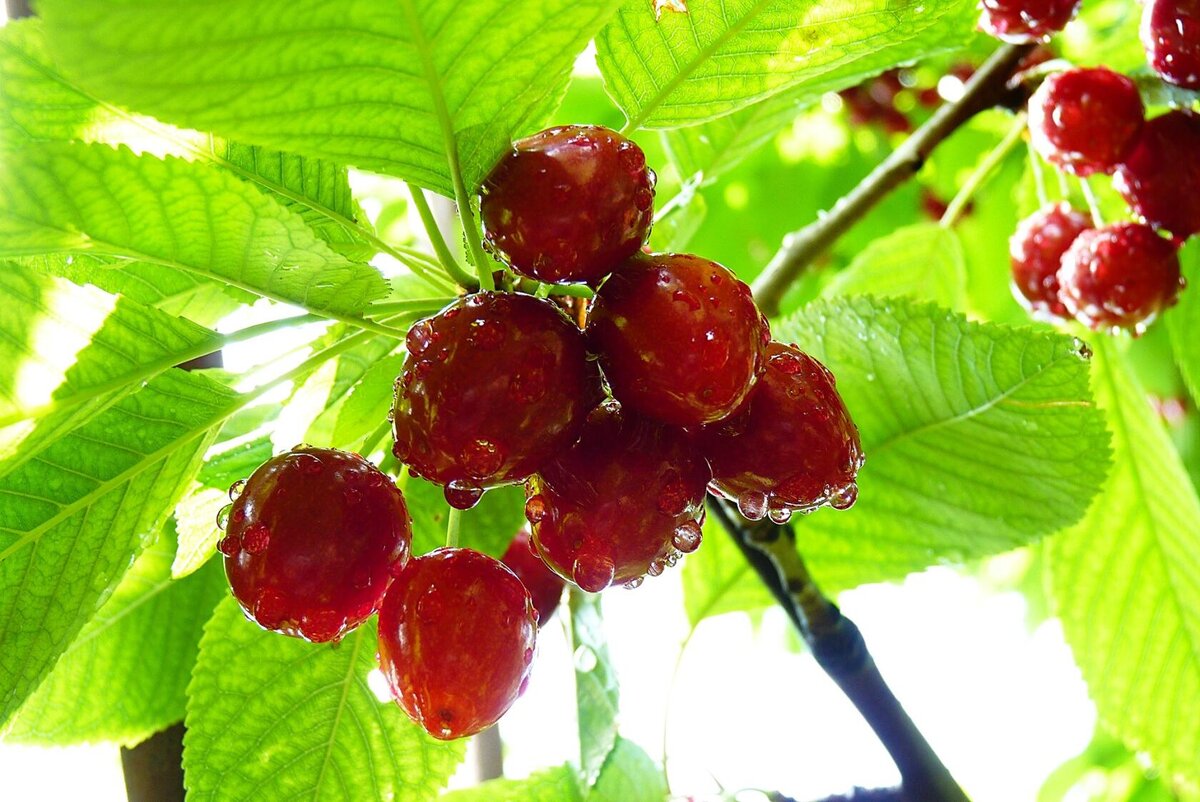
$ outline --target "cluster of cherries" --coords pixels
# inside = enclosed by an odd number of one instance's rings
[[[446,548],[411,557],[411,520],[397,484],[358,454],[301,446],[274,457],[232,488],[219,547],[233,591],[247,616],[265,628],[315,642],[336,641],[378,611],[380,667],[398,704],[433,736],[447,740],[476,733],[497,721],[524,689],[533,659],[537,626],[554,611],[566,579],[592,593],[616,584],[634,586],[700,546],[706,491],[734,500],[747,518],[786,521],[792,512],[853,505],[862,456],[858,433],[826,367],[794,346],[775,342],[746,285],[725,267],[694,255],[644,252],[652,220],[655,177],[638,145],[606,128],[575,126],[551,129],[518,142],[483,183],[480,208],[489,249],[536,292],[480,291],[411,326],[391,414],[395,455],[413,475],[441,485],[450,506],[470,509],[488,488],[524,482],[530,531],[519,534],[501,561],[467,548]],[[586,315],[574,320],[548,291],[561,284],[586,284],[596,289]]]

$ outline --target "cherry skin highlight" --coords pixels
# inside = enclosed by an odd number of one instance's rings
[[[1053,164],[1076,175],[1085,176],[1098,172],[1109,173],[1129,154],[1144,123],[1144,106],[1136,86],[1129,78],[1102,67],[1086,69],[1073,69],[1052,75],[1045,79],[1029,101],[1029,127],[1034,148]]]
[[[1132,151],[1114,175],[1113,186],[1129,205],[1133,212],[1154,228],[1168,230],[1180,240],[1200,231],[1200,146],[1200,115],[1176,109],[1147,122]]]
[[[1140,34],[1150,67],[1167,82],[1189,89],[1200,89],[1200,0],[1147,0],[1144,6]]]
[[[857,498],[856,475],[864,461],[859,434],[835,386],[834,376],[818,361],[793,346],[772,342],[766,350],[766,370],[744,407],[728,420],[703,428],[698,442],[713,471],[712,492],[736,502],[744,516],[754,521],[768,515],[778,522],[786,521],[793,511],[808,511],[825,504],[841,509],[849,508]]]
[[[1067,318],[1069,314],[1058,296],[1059,288],[1057,274],[1061,266],[1062,256],[1080,233],[1092,227],[1089,217],[1063,202],[1048,205],[1019,223],[1009,242],[1014,291],[1019,300],[1037,316],[1048,318]]]
[[[646,240],[652,223],[655,177],[638,145],[621,135],[604,127],[575,125],[549,129],[517,142],[486,178],[481,189],[481,216],[485,237],[490,246],[520,274],[547,283],[598,282],[615,267],[638,250]]]
[[[412,525],[403,496],[393,481],[362,457],[348,452],[301,446],[271,458],[254,472],[230,507],[226,535],[218,544],[232,590],[247,617],[266,629],[320,643],[340,639],[376,611],[391,580],[409,558]]]
[[[542,462],[574,441],[589,411],[602,397],[599,370],[587,357],[582,333],[553,303],[522,294],[482,292],[457,300],[433,317],[415,323],[407,335],[408,356],[396,385],[393,415],[394,455],[421,476],[444,486],[449,504],[464,509],[473,505],[486,488],[518,482],[530,475]]]
[[[537,628],[536,614],[530,596],[516,575],[499,561],[473,550],[446,548],[412,559],[394,582],[380,609],[378,645],[381,669],[399,706],[436,739],[452,740],[478,733],[498,721],[524,690],[533,660]]]
[[[1074,15],[1080,4],[1080,0],[981,0],[982,13],[979,28],[992,36],[1005,41],[1016,43],[1043,41],[1064,28]]]
[[[512,541],[502,557],[502,562],[519,578],[530,594],[535,609],[537,613],[539,626],[544,625],[554,613],[560,602],[565,585],[563,579],[546,565],[534,549],[529,532],[523,528]]]
[[[591,307],[586,331],[590,348],[598,355],[614,396],[629,410],[671,425],[692,426],[716,421],[732,413],[748,394],[761,368],[761,351],[770,337],[767,323],[754,304],[749,288],[725,267],[697,256],[680,254],[639,254],[620,266],[598,292]]]
[[[705,489],[711,475],[705,461],[682,431],[655,423],[609,402],[593,411],[578,443],[527,480],[526,516],[531,521],[533,545],[549,567],[587,592],[598,592],[612,584],[637,583],[646,573],[657,574],[677,558],[677,553],[694,551],[699,545]]]

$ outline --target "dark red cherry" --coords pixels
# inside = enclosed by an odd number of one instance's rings
[[[1098,172],[1109,173],[1129,154],[1144,123],[1144,107],[1136,86],[1129,78],[1103,67],[1083,69],[1073,69],[1054,74],[1045,79],[1029,101],[1029,127],[1034,147],[1050,162],[1069,172],[1082,176]]]
[[[1190,89],[1200,89],[1200,0],[1147,0],[1144,7],[1141,25],[1141,38],[1150,67],[1166,81]]]
[[[1064,28],[1074,15],[1082,0],[981,0],[982,13],[980,27],[985,33],[1005,41],[1019,43],[1043,41]]]
[[[528,480],[526,514],[531,523],[534,546],[550,568],[588,592],[599,592],[610,585],[637,582],[646,573],[657,574],[677,558],[677,552],[691,552],[699,545],[705,487],[711,475],[704,460],[682,431],[642,418],[610,402],[593,410],[579,442]]]
[[[786,521],[793,510],[808,511],[825,504],[844,510],[853,504],[857,496],[856,475],[864,460],[858,431],[836,389],[833,375],[818,361],[793,346],[772,342],[766,349],[766,369],[743,409],[727,420],[703,428],[699,444],[713,471],[712,491],[737,502],[744,516],[755,521],[768,514],[778,522]]]
[[[744,400],[761,369],[760,356],[769,334],[766,322],[755,306],[748,287],[725,267],[697,256],[680,254],[639,254],[621,265],[597,293],[589,313],[587,331],[589,346],[599,357],[615,397],[630,410],[665,423],[686,427],[716,421],[731,413]]]
[[[227,533],[218,545],[233,592],[248,617],[267,629],[321,643],[339,639],[376,611],[392,578],[408,560],[411,541],[411,522],[403,496],[392,480],[356,453],[301,446],[271,458],[253,473],[228,511]]]
[[[644,244],[652,222],[655,179],[640,148],[622,135],[604,127],[574,125],[550,129],[518,141],[482,183],[481,216],[486,240],[519,274],[552,283],[597,282]]]
[[[522,529],[510,544],[502,558],[502,562],[516,574],[529,592],[538,615],[539,625],[544,625],[553,614],[559,604],[565,586],[563,579],[547,566],[533,548],[529,531]]]
[[[448,503],[463,510],[473,505],[485,488],[522,481],[545,460],[574,441],[588,413],[602,395],[598,368],[586,355],[583,333],[553,303],[524,294],[485,292],[459,299],[431,318],[416,322],[407,334],[408,355],[396,387],[394,409],[395,456],[425,478],[445,486]]]
[[[523,691],[533,662],[537,626],[536,614],[528,592],[516,575],[498,560],[472,550],[446,548],[412,559],[390,588],[380,609],[378,646],[381,669],[399,706],[435,738],[449,740],[473,735],[496,723]]]
[[[1059,273],[1060,296],[1068,311],[1081,322],[1096,330],[1122,328],[1141,333],[1159,312],[1175,303],[1178,293],[1183,286],[1176,246],[1143,224],[1120,223],[1083,232],[1064,255]]]
[[[1063,255],[1079,234],[1092,227],[1088,216],[1074,209],[1066,202],[1047,205],[1019,223],[1015,232],[1009,240],[1013,285],[1019,300],[1038,316],[1063,318],[1069,315],[1058,296],[1059,289],[1057,275]]]
[[[1147,121],[1132,151],[1125,161],[1115,172],[1113,185],[1135,213],[1151,226],[1168,230],[1178,238],[1184,239],[1200,230],[1200,116],[1188,111],[1176,110]]]

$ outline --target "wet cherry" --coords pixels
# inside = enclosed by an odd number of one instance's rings
[[[793,510],[807,511],[824,504],[841,509],[851,506],[857,497],[856,475],[864,460],[858,432],[836,388],[833,376],[820,362],[793,346],[772,342],[767,348],[766,370],[743,408],[727,420],[703,428],[699,444],[713,471],[712,491],[737,502],[744,516],[757,520],[771,513],[772,520],[784,521]]]
[[[579,442],[528,480],[526,513],[531,522],[534,547],[554,571],[592,593],[612,585],[634,582],[647,573],[660,573],[676,551],[692,551],[699,545],[705,487],[711,475],[704,460],[682,431],[650,421],[609,402],[592,412]]]
[[[481,216],[487,242],[519,273],[548,283],[584,282],[596,283],[643,245],[651,227],[655,178],[640,147],[620,134],[601,126],[566,126],[547,130],[518,141],[487,177],[482,187]]]
[[[532,545],[529,532],[523,528],[515,537],[503,555],[502,562],[515,573],[529,592],[538,615],[539,627],[547,622],[558,606],[565,586],[563,579],[548,567],[537,554]]]
[[[440,549],[411,560],[389,589],[379,614],[379,653],[381,668],[396,701],[410,717],[437,739],[448,740],[474,735],[495,723],[519,696],[531,670],[537,629],[536,613],[528,592],[517,576],[501,562],[471,549]]]
[[[697,256],[680,254],[639,254],[621,265],[597,293],[589,314],[587,333],[589,345],[598,355],[615,397],[630,410],[667,424],[689,426],[712,422],[727,416],[743,401],[761,370],[761,351],[770,335],[765,320],[754,305],[749,288],[725,267]]]
[[[1177,109],[1150,120],[1145,125],[1132,151],[1115,173],[1113,184],[1135,213],[1151,226],[1166,229],[1181,239],[1200,231],[1200,138],[1200,115]]]
[[[396,457],[426,479],[445,486],[447,502],[459,508],[471,507],[486,488],[524,480],[549,456],[573,443],[588,412],[601,398],[599,371],[587,357],[582,332],[552,303],[527,295],[486,291],[458,300],[433,317],[414,323],[407,336],[408,355],[396,386],[393,423]]]
[[[1146,0],[1141,23],[1141,37],[1150,67],[1166,81],[1190,89],[1200,89],[1200,0]]]
[[[1144,123],[1144,106],[1136,86],[1129,78],[1103,67],[1084,69],[1073,69],[1054,74],[1045,79],[1029,101],[1029,127],[1034,147],[1050,162],[1069,172],[1082,176],[1098,172],[1110,173],[1131,150]]]
[[[247,616],[265,628],[319,643],[339,639],[376,611],[392,577],[408,559],[411,540],[411,521],[402,495],[394,483],[363,457],[347,452],[301,446],[272,458],[255,471],[231,506],[227,533],[218,545],[233,592]]]
[[[1045,206],[1021,222],[1009,241],[1014,293],[1036,316],[1066,318],[1068,313],[1058,296],[1059,289],[1057,276],[1062,256],[1079,234],[1092,227],[1090,218],[1064,202]]]
[[[1062,30],[1075,14],[1081,0],[981,0],[982,13],[980,27],[983,31],[1004,41],[1019,43],[1045,40],[1055,33]]]
[[[1122,328],[1141,333],[1160,311],[1174,304],[1183,285],[1176,246],[1146,226],[1133,223],[1121,223],[1083,232],[1064,255],[1058,277],[1061,298],[1068,310],[1081,322],[1096,330]]]

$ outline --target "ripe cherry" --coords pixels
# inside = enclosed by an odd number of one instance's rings
[[[1166,81],[1190,89],[1200,89],[1200,0],[1146,0],[1141,23],[1141,38],[1150,67]]]
[[[1064,28],[1074,15],[1082,0],[981,0],[982,15],[979,26],[985,33],[1005,41],[1016,43],[1043,41]]]
[[[690,552],[699,546],[705,488],[711,475],[705,461],[682,431],[644,419],[610,401],[592,412],[579,442],[528,480],[526,514],[531,523],[534,546],[550,568],[588,592],[598,592],[612,584],[637,583],[645,573],[657,574],[677,558],[677,552]]]
[[[1143,224],[1120,223],[1083,232],[1064,255],[1059,273],[1060,296],[1066,307],[1079,321],[1096,330],[1122,328],[1141,333],[1159,312],[1175,303],[1179,291],[1183,286],[1176,246]]]
[[[1034,147],[1050,162],[1069,172],[1082,176],[1098,172],[1110,173],[1131,150],[1144,123],[1144,106],[1136,86],[1129,78],[1103,67],[1063,71],[1047,77],[1029,100],[1029,127]]]
[[[496,723],[523,691],[532,666],[537,628],[536,614],[530,596],[516,575],[499,561],[471,549],[439,549],[411,560],[386,594],[379,616],[379,653],[381,669],[399,706],[435,738],[448,741],[477,733]]]
[[[502,557],[502,562],[515,573],[529,592],[538,615],[539,627],[547,622],[558,606],[565,586],[563,579],[547,566],[533,548],[529,532],[523,528],[512,541]]]
[[[725,267],[697,256],[678,254],[639,254],[621,265],[598,291],[590,310],[587,331],[589,346],[598,354],[615,397],[630,410],[665,423],[686,427],[710,422],[726,417],[743,401],[761,370],[760,357],[770,331],[752,299],[749,288]]]
[[[411,539],[411,522],[403,496],[392,480],[359,455],[335,450],[300,446],[267,460],[244,484],[235,485],[232,492],[240,491],[228,513],[227,535],[218,543],[233,593],[248,617],[267,629],[317,642],[338,640],[376,611],[392,578],[408,561]]]
[[[825,503],[841,510],[850,507],[857,498],[856,475],[864,460],[858,432],[835,386],[834,376],[818,361],[793,346],[772,342],[766,349],[766,370],[743,408],[727,420],[703,428],[699,444],[713,471],[712,491],[737,503],[743,515],[754,521],[768,514],[777,522],[785,522],[793,510],[809,511]]]
[[[1064,318],[1069,316],[1058,295],[1059,288],[1057,275],[1063,255],[1079,234],[1092,227],[1088,216],[1072,208],[1067,202],[1045,206],[1021,222],[1009,241],[1014,291],[1022,302],[1038,316]]]
[[[527,295],[484,291],[456,301],[431,318],[416,322],[407,334],[408,356],[396,385],[394,411],[395,456],[422,477],[445,486],[448,503],[461,509],[473,506],[485,488],[522,481],[545,460],[574,441],[589,411],[603,395],[597,366],[587,358],[583,334],[553,303]]]
[[[481,214],[486,240],[518,273],[547,283],[597,282],[642,246],[650,230],[653,211],[655,175],[646,165],[645,153],[633,142],[604,126],[570,126],[553,128],[518,141],[482,183]]]
[[[1200,141],[1200,116],[1188,111],[1175,110],[1148,121],[1129,156],[1115,172],[1113,185],[1137,215],[1154,228],[1165,228],[1181,240],[1200,230]]]

